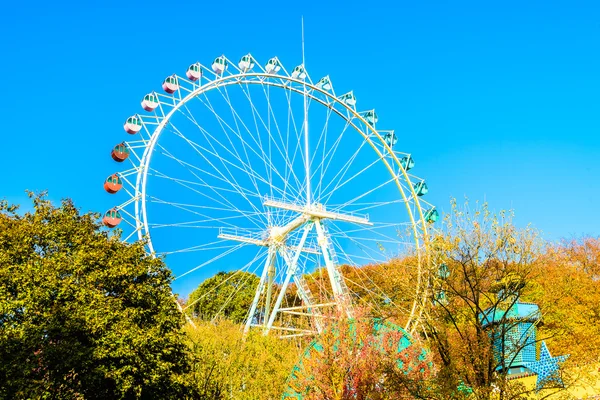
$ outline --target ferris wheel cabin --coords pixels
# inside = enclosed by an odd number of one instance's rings
[[[424,182],[426,181],[422,181],[414,184],[413,187],[417,196],[422,196],[428,193],[428,188],[426,183]]]
[[[122,187],[123,185],[122,180],[118,174],[115,174],[111,175],[106,179],[104,184],[104,188],[108,193],[113,194],[117,193]]]
[[[415,163],[411,156],[404,156],[400,161],[401,166],[407,171],[413,168],[415,164]]]
[[[352,91],[338,97],[339,100],[352,107],[356,105],[356,98],[353,93]]]
[[[306,77],[306,73],[303,65],[298,65],[300,66],[295,67],[293,71],[292,72],[292,78],[299,79],[305,79]]]
[[[378,121],[378,117],[375,111],[376,110],[371,110],[364,113],[363,115],[366,121],[372,126],[374,126]]]
[[[186,73],[187,78],[191,80],[192,81],[196,81],[200,79],[202,75],[202,72],[201,67],[199,63],[195,63],[195,64],[190,65],[187,70]]]
[[[220,75],[227,69],[228,65],[227,61],[224,56],[220,56],[215,59],[212,65],[212,69],[216,74]]]
[[[115,208],[108,210],[104,215],[102,222],[104,225],[110,228],[114,228],[120,224],[122,220],[122,218],[120,212]]]
[[[397,143],[398,139],[394,132],[387,132],[384,136],[384,140],[386,144],[390,147],[392,147]]]
[[[150,112],[150,111],[154,111],[158,106],[158,98],[156,94],[155,93],[151,93],[146,95],[145,95],[141,103],[143,109]]]
[[[176,76],[175,75],[171,75],[164,80],[162,86],[163,90],[167,93],[172,94],[179,89],[179,84]]]
[[[135,134],[139,132],[141,130],[142,126],[142,122],[140,117],[136,115],[137,116],[132,116],[127,119],[124,125],[124,128],[127,133],[131,134]]]
[[[439,214],[435,207],[432,208],[426,211],[424,218],[428,223],[435,223],[439,218]]]
[[[250,54],[243,56],[240,60],[238,64],[239,69],[243,71],[243,72],[247,72],[251,70],[255,65],[255,62],[253,58]]]
[[[117,162],[122,162],[126,160],[129,156],[130,152],[129,148],[124,144],[126,143],[122,143],[117,145],[112,149],[111,154],[112,159]]]
[[[271,58],[267,63],[265,67],[265,71],[269,74],[273,74],[278,72],[281,68],[280,61],[276,58]]]

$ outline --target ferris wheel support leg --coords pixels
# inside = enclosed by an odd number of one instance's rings
[[[172,294],[173,299],[178,309],[184,316],[187,322],[194,328],[196,328],[196,326],[192,319],[191,318],[184,310],[174,294]]]
[[[275,263],[270,263],[267,274],[267,278],[266,297],[264,310],[263,315],[263,319],[264,319],[263,323],[266,328],[267,324],[267,317],[269,314],[271,309],[271,305],[272,291],[275,274]]]
[[[258,305],[259,299],[264,287],[268,272],[274,262],[275,256],[276,254],[274,248],[270,246],[268,250],[268,254],[263,271],[261,275],[260,281],[256,291],[244,329],[244,336],[248,333]]]
[[[292,260],[287,250],[284,247],[279,250],[283,257],[288,267],[284,281],[276,301],[265,328],[264,334],[267,334],[271,328],[273,324],[282,302],[291,279],[295,274],[297,270],[298,262],[302,249],[309,233],[312,228],[312,223],[308,223],[304,228],[304,231],[299,244]]]
[[[343,278],[335,266],[329,249],[331,248],[329,241],[329,238],[326,234],[320,219],[315,219],[314,223],[317,231],[318,243],[321,248],[334,296],[339,311],[345,313],[348,317],[352,317],[351,307],[348,303],[348,294],[342,282]]]

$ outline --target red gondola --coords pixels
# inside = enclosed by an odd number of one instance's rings
[[[122,220],[122,218],[119,212],[116,208],[115,208],[108,210],[105,214],[102,220],[103,224],[109,228],[113,228],[120,224]]]
[[[126,160],[129,156],[130,152],[129,148],[124,144],[126,143],[122,143],[117,145],[116,145],[111,152],[111,156],[114,160],[118,162],[122,162]]]
[[[114,174],[112,175],[111,175],[106,179],[104,184],[104,188],[108,193],[113,194],[117,193],[122,187],[123,186],[122,181],[122,180],[118,174]]]

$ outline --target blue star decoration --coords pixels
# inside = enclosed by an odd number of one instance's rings
[[[553,357],[551,355],[544,340],[543,342],[542,340],[539,360],[532,362],[527,362],[523,364],[532,371],[537,374],[536,391],[538,391],[544,387],[547,383],[554,383],[559,386],[563,386],[563,383],[559,373],[559,363],[563,363],[570,355],[565,355]]]

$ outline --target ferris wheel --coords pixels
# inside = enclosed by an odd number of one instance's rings
[[[361,109],[352,90],[336,91],[329,75],[313,81],[303,63],[288,71],[276,56],[261,66],[250,53],[235,63],[221,55],[208,66],[194,62],[184,74],[165,77],[161,89],[144,95],[139,112],[126,119],[124,127],[129,139],[114,146],[110,156],[117,162],[131,166],[106,178],[105,191],[122,198],[120,204],[107,211],[102,221],[109,229],[120,225],[125,240],[145,239],[149,255],[164,256],[175,277],[174,288],[187,292],[221,271],[229,273],[199,296],[224,303],[201,314],[206,319],[225,315],[239,293],[252,294],[246,301],[242,324],[246,331],[255,327],[287,337],[321,332],[324,310],[333,307],[352,317],[355,304],[360,303],[383,310],[394,310],[408,331],[416,327],[427,297],[426,259],[429,231],[439,212],[422,197],[429,191],[425,181],[411,173],[416,161],[402,149],[402,138],[392,130],[382,129],[375,109]],[[410,255],[409,273],[398,277],[389,269],[389,260]],[[227,296],[217,296],[227,286]]]

